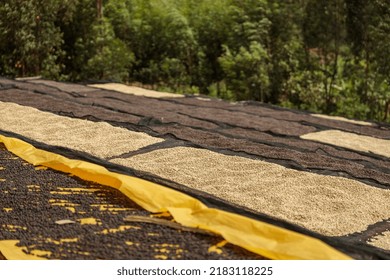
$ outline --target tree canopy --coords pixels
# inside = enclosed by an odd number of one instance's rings
[[[386,0],[301,0],[297,1],[255,0],[47,0],[3,0],[0,6],[0,76],[19,77],[40,75],[46,78],[72,81],[105,80],[133,83],[137,82],[166,90],[189,93],[196,92],[231,100],[255,100],[300,109],[360,119],[390,121],[390,2]]]

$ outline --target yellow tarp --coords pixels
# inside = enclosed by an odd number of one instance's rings
[[[20,241],[16,240],[1,240],[0,243],[0,251],[5,258],[9,260],[46,260],[46,259],[35,255],[35,254],[44,253],[49,253],[40,251],[31,252],[31,254],[26,254],[23,250],[27,249],[24,247],[19,247],[15,245]]]
[[[9,151],[32,164],[47,167],[74,175],[85,180],[116,188],[136,203],[148,211],[156,213],[168,211],[177,222],[185,226],[196,227],[208,230],[221,235],[226,241],[268,258],[273,259],[307,259],[311,260],[318,259],[351,259],[350,257],[338,251],[319,240],[311,237],[239,215],[208,207],[196,199],[192,197],[172,189],[137,178],[112,172],[101,166],[78,160],[72,160],[57,154],[38,149],[27,143],[18,139],[0,136],[0,142],[3,142]],[[4,250],[0,242],[0,251]]]

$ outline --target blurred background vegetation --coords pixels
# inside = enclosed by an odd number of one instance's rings
[[[73,81],[101,80],[143,84],[158,89],[184,93],[197,92],[229,100],[255,100],[303,110],[360,119],[390,122],[390,0],[154,0],[0,0],[0,75],[8,77],[40,76],[50,79]]]

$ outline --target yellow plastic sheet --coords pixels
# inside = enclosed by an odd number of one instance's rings
[[[16,244],[20,241],[16,240],[4,240],[0,241],[0,251],[4,257],[8,260],[47,260],[44,258],[40,257],[33,254],[26,254],[23,250],[26,248],[16,246]],[[42,252],[40,253],[44,253],[46,252]]]
[[[137,178],[112,172],[101,166],[83,161],[70,159],[53,153],[38,149],[27,143],[18,139],[0,136],[0,142],[4,143],[8,150],[23,159],[35,165],[44,166],[67,173],[72,174],[82,179],[91,181],[118,189],[136,203],[148,211],[156,213],[168,211],[177,222],[185,226],[194,227],[205,229],[221,235],[226,241],[268,258],[273,259],[307,259],[311,260],[320,259],[351,259],[350,257],[338,251],[321,241],[311,237],[239,215],[208,207],[196,199],[192,197],[172,189]],[[0,252],[3,249],[0,243]]]

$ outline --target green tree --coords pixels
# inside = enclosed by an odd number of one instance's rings
[[[232,3],[235,7],[232,14],[234,23],[230,39],[229,45],[237,49],[243,46],[247,48],[254,42],[257,42],[268,48],[269,44],[269,33],[271,25],[271,21],[269,20],[270,14],[269,7],[266,0],[249,0],[245,1],[233,0]]]
[[[59,0],[46,1],[40,0],[3,0],[0,9],[0,46],[2,74],[13,76],[22,76],[41,75],[50,78],[58,78],[63,66],[58,61],[64,53],[62,50],[62,35],[60,30],[55,24],[57,17],[62,15],[58,12],[64,7]]]
[[[232,93],[235,100],[258,100],[263,102],[268,91],[269,82],[268,71],[268,58],[267,53],[260,43],[253,41],[248,49],[242,46],[237,53],[232,53],[227,46],[224,55],[219,60],[226,76],[226,81],[227,87]]]
[[[129,47],[135,53],[135,64],[131,74],[134,79],[147,84],[158,84],[173,87],[173,89],[180,90],[181,85],[191,84],[191,79],[194,69],[194,62],[196,43],[192,30],[187,19],[173,1],[152,0],[148,1],[135,0],[132,3],[130,14],[129,35],[130,39],[126,41]]]
[[[128,74],[134,59],[133,54],[121,40],[115,37],[113,29],[109,21],[103,17],[94,24],[89,38],[90,49],[93,49],[87,62],[83,70],[83,74],[84,78],[92,79],[105,80],[124,81],[128,80]]]
[[[66,55],[63,61],[65,66],[63,72],[67,79],[73,81],[78,81],[85,78],[84,71],[85,66],[90,58],[91,54],[94,50],[93,46],[90,42],[91,37],[90,34],[97,19],[96,2],[88,0],[70,0],[69,6],[71,9],[67,21],[60,21],[57,23],[63,34],[63,41],[64,39],[63,50],[65,51]]]
[[[345,17],[344,0],[334,0],[326,1],[310,0],[306,7],[306,16],[303,25],[303,32],[305,47],[307,51],[307,62],[310,70],[315,71],[322,71],[323,73],[323,106],[320,106],[322,111],[329,114],[335,109],[335,95],[338,93],[335,90],[338,76],[340,75],[339,70],[340,57],[342,55],[342,46],[345,41]]]
[[[112,22],[118,24],[118,21],[112,20],[105,16],[105,12],[99,8],[100,2],[85,0],[73,0],[73,12],[68,21],[59,23],[64,35],[64,49],[67,54],[65,62],[65,69],[64,73],[72,80],[76,81],[90,79],[101,80],[128,81],[134,59],[134,55],[124,41],[117,37]],[[119,15],[111,11],[119,5],[125,3],[122,1],[104,1],[104,3],[110,6],[108,15],[114,17]]]
[[[305,56],[303,39],[301,27],[304,16],[305,6],[305,1],[285,1],[269,0],[270,12],[269,11],[271,24],[269,34],[269,38],[270,70],[269,74],[270,80],[270,91],[269,102],[282,104],[286,102],[294,102],[297,98],[297,94],[291,86],[295,86],[291,79],[294,74],[300,71],[302,66],[306,63]]]
[[[385,120],[389,118],[390,104],[389,82],[390,80],[390,61],[389,57],[390,53],[389,47],[390,41],[390,2],[381,0],[367,1],[354,1],[346,0],[347,14],[347,24],[348,38],[353,51],[356,72],[359,73],[354,90],[359,94],[360,102],[367,105],[370,109],[365,117],[371,119],[380,119]]]
[[[220,83],[224,78],[224,73],[218,60],[224,53],[223,45],[226,45],[232,33],[234,22],[233,15],[238,7],[232,6],[231,1],[219,0],[204,0],[195,2],[189,1],[191,11],[187,12],[190,24],[197,41],[196,57],[195,64],[196,62],[195,83],[200,89],[202,93],[208,94],[211,85],[216,85],[216,95],[222,98],[222,93]]]

